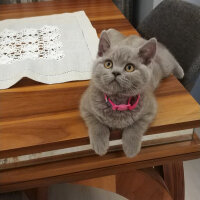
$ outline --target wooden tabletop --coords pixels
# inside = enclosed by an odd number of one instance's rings
[[[88,85],[88,81],[79,81],[67,83],[50,85],[41,84],[28,79],[24,79],[8,90],[0,90],[0,158],[3,158],[57,149],[79,145],[88,144],[88,138],[87,129],[79,114],[78,107],[81,95]],[[70,160],[65,159],[47,164],[43,164],[4,171],[0,172],[0,192],[31,187],[50,183],[51,177],[54,177],[54,182],[62,180],[74,181],[76,180],[109,174],[122,170],[127,170],[131,168],[152,164],[156,165],[163,161],[171,159],[176,159],[178,154],[180,158],[188,159],[189,155],[195,157],[200,151],[199,141],[195,140],[176,144],[165,145],[161,147],[157,147],[143,148],[139,156],[132,159],[125,158],[123,152],[116,152],[110,153],[103,157],[92,155],[87,157]],[[0,5],[0,20],[12,18],[17,18],[46,15],[84,10],[99,34],[103,29],[114,28],[126,35],[133,34],[138,34],[135,30],[110,0],[55,0],[55,1],[35,3],[8,5]],[[151,134],[198,127],[200,123],[200,108],[198,104],[177,80],[172,76],[162,81],[156,92],[156,96],[159,107],[157,116],[146,134]],[[38,171],[35,175],[34,171]]]
[[[137,34],[137,31],[133,29],[126,19],[112,2],[111,0],[75,0],[71,1],[67,0],[54,0],[54,1],[34,3],[22,4],[14,4],[0,5],[0,20],[18,18],[29,17],[47,15],[63,13],[68,12],[73,12],[77,11],[84,10],[89,18],[92,24],[97,30],[98,34],[104,29],[108,29],[112,27],[117,29],[126,35],[133,34]]]
[[[88,140],[87,130],[82,120],[79,115],[78,108],[80,97],[83,92],[88,85],[88,81],[74,82],[60,84],[48,85],[41,84],[27,79],[24,79],[10,89],[0,91],[1,106],[0,119],[0,158],[21,155],[27,153],[40,152],[46,150],[61,148],[89,143]],[[104,29],[113,28],[117,29],[126,35],[138,33],[136,31],[114,5],[111,0],[77,0],[73,1],[67,0],[24,4],[4,5],[0,5],[0,20],[12,18],[18,18],[53,14],[58,13],[71,12],[84,10],[99,34]],[[156,92],[157,99],[159,106],[157,117],[148,131],[149,134],[196,127],[200,125],[200,109],[198,104],[177,80],[172,76],[163,81]]]

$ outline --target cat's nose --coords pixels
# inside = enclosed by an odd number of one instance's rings
[[[115,77],[121,74],[122,73],[116,72],[112,72],[112,73]]]

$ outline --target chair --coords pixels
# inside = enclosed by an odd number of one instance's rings
[[[177,0],[165,0],[157,6],[139,25],[137,29],[140,34],[145,38],[148,39],[152,37],[155,37],[168,48],[178,61],[184,70],[185,75],[181,82],[190,92],[196,84],[195,84],[200,77],[200,7],[183,1]]]

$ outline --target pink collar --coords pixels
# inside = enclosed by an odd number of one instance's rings
[[[135,109],[139,102],[140,96],[139,94],[137,97],[137,98],[136,102],[132,105],[130,104],[132,97],[129,97],[128,102],[128,104],[123,104],[117,105],[113,103],[110,99],[111,98],[108,98],[106,94],[104,94],[105,100],[105,101],[110,103],[112,107],[113,110],[123,111],[127,110],[131,110]]]

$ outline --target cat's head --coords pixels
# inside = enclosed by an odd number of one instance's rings
[[[143,45],[140,47],[135,48],[129,45],[124,45],[119,43],[118,45],[112,45],[106,31],[103,31],[100,37],[97,59],[96,60],[93,67],[93,72],[92,79],[94,84],[98,88],[103,92],[109,95],[114,95],[116,94],[126,96],[133,96],[141,93],[144,89],[148,85],[152,75],[151,62],[155,55],[156,51],[156,45],[157,41],[153,38],[149,40]]]

